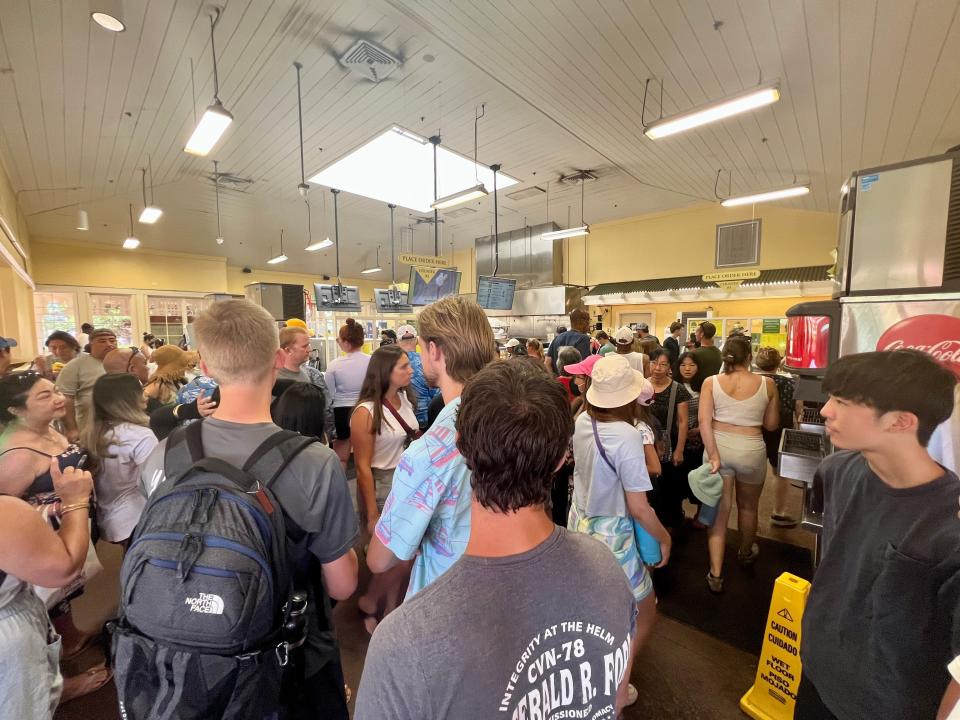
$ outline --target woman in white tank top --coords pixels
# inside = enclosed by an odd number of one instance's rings
[[[721,592],[723,584],[722,571],[727,527],[735,493],[741,541],[738,558],[743,565],[753,564],[759,553],[756,538],[758,506],[766,473],[766,450],[761,428],[775,430],[779,423],[779,404],[775,385],[770,379],[751,372],[752,350],[750,342],[746,337],[735,336],[727,339],[723,348],[723,373],[706,379],[700,392],[699,421],[704,450],[704,460],[723,477],[723,492],[716,519],[708,534],[710,569],[707,576],[708,585],[712,592]]]

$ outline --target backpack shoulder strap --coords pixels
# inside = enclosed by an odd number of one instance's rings
[[[168,437],[164,457],[164,475],[168,478],[183,474],[195,463],[204,458],[204,452],[202,442],[202,420],[175,429]]]
[[[306,437],[292,431],[281,430],[267,438],[253,452],[241,469],[255,478],[263,488],[268,488],[294,458],[307,447],[318,441],[313,437]]]

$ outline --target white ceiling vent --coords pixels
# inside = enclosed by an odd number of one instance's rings
[[[383,81],[400,65],[400,60],[384,49],[365,40],[360,40],[355,44],[340,58],[340,63],[354,73],[376,83]]]

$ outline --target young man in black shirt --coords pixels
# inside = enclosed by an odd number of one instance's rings
[[[798,720],[934,718],[949,685],[948,662],[960,653],[960,521],[956,514],[960,480],[931,459],[925,447],[935,427],[951,416],[956,377],[927,354],[912,350],[866,353],[842,358],[829,367],[822,387],[831,397],[821,412],[834,447],[842,451],[827,457],[818,470],[824,493],[823,553],[804,612],[801,654],[803,673],[794,717]]]

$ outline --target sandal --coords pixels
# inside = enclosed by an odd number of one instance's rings
[[[112,671],[103,665],[99,665],[80,674],[64,678],[63,689],[59,703],[63,704],[100,690],[112,680]]]

